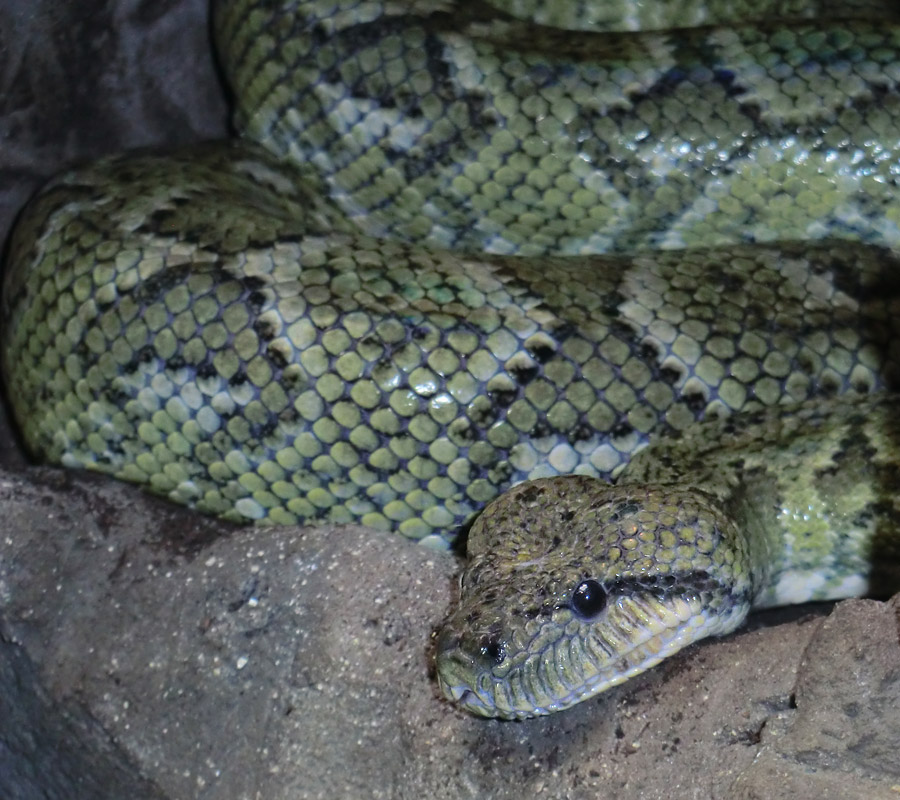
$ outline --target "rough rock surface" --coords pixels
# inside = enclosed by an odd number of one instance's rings
[[[482,721],[461,715],[438,698],[429,665],[430,634],[452,602],[457,565],[452,558],[359,528],[247,530],[205,520],[99,478],[25,466],[5,426],[0,437],[0,798],[268,798],[598,798],[899,798],[900,789],[900,597],[888,603],[858,601],[757,615],[747,631],[689,649],[660,668],[562,715],[521,723]],[[206,0],[5,0],[0,11],[0,235],[40,179],[74,161],[130,146],[170,144],[224,134],[225,107],[206,44]]]
[[[216,73],[208,37],[207,0],[85,0],[73,3],[62,0],[4,0],[0,5],[0,241],[4,241],[14,215],[41,182],[64,167],[122,149],[180,143],[223,137],[227,131],[227,106]]]
[[[164,800],[164,795],[139,777],[138,770],[126,760],[110,741],[105,731],[82,709],[66,703],[54,703],[37,683],[34,666],[21,647],[6,642],[0,626],[0,791],[4,800],[30,800],[37,797],[46,800],[64,800],[75,797],[118,797],[139,800]]]

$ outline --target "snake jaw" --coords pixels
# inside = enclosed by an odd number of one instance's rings
[[[437,660],[438,685],[445,697],[473,715],[513,720],[545,715],[562,710],[613,687],[646,670],[690,644],[706,637],[730,632],[742,622],[750,607],[749,598],[725,598],[721,590],[665,597],[637,596],[619,597],[602,617],[591,622],[579,622],[568,609],[558,610],[525,649],[497,660],[485,652],[484,638],[458,632],[459,619],[455,614],[438,637]],[[511,649],[517,638],[515,632],[500,636],[503,649]]]
[[[493,693],[490,689],[490,678],[489,673],[479,668],[478,661],[459,645],[459,640],[451,633],[449,628],[445,628],[437,640],[437,677],[439,689],[446,698],[460,707],[477,716],[492,717],[496,716],[495,708],[491,700]]]

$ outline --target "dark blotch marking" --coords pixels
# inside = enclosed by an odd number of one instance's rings
[[[746,93],[746,89],[737,83],[735,73],[730,70],[723,68],[718,68],[713,71],[713,81],[724,88],[728,96],[733,97]]]
[[[519,502],[524,504],[537,502],[544,492],[542,488],[533,484],[525,484],[525,487],[519,492],[518,497]],[[555,537],[557,540],[559,537]]]
[[[176,222],[177,216],[171,209],[164,208],[153,211],[146,219],[147,220],[135,229],[137,233],[147,233],[161,235],[174,233],[178,227]]]
[[[547,363],[555,354],[555,349],[547,345],[539,345],[528,349],[529,354],[539,363],[542,364]]]
[[[619,521],[626,517],[639,511],[639,505],[632,502],[624,502],[617,505],[608,516],[610,521]]]
[[[635,343],[637,339],[637,333],[633,326],[620,319],[613,319],[610,324],[610,331],[621,338],[625,341],[631,343]]]
[[[537,439],[540,439],[552,435],[553,431],[549,424],[544,420],[539,420],[532,428],[529,432],[530,437]]]
[[[499,390],[493,390],[488,392],[488,396],[494,405],[501,408],[508,408],[517,398],[518,393],[516,390],[508,389],[501,389]]]
[[[709,594],[730,594],[735,603],[749,603],[749,592],[732,595],[732,588],[719,582],[704,569],[664,575],[656,574],[623,577],[615,579],[605,586],[609,596],[647,592],[651,592],[660,600],[676,597],[697,596]]]
[[[198,377],[202,379],[211,379],[218,376],[218,371],[212,363],[208,362],[198,365],[196,371]]]
[[[703,394],[699,392],[690,392],[682,396],[682,401],[686,406],[690,410],[696,414],[704,410],[707,402]]]
[[[508,370],[513,379],[520,385],[526,385],[532,381],[539,373],[539,368],[535,365],[531,365],[529,366],[525,366],[513,367]]]
[[[129,393],[120,388],[117,388],[113,386],[109,386],[105,391],[106,396],[112,404],[124,407],[124,404],[132,397]]]
[[[651,342],[643,342],[639,349],[639,357],[645,361],[652,362],[658,362],[660,351],[657,345]]]
[[[259,427],[259,438],[263,439],[267,439],[273,436],[278,429],[278,421],[272,420]]]
[[[274,327],[270,322],[263,320],[256,320],[252,327],[262,341],[271,341],[274,337]]]
[[[822,380],[818,388],[817,395],[825,397],[833,397],[837,395],[840,389],[839,384],[835,382],[833,378],[826,376]]]
[[[494,484],[505,485],[511,478],[514,471],[512,465],[507,461],[498,461],[494,462],[491,469],[491,479]]]
[[[580,422],[570,430],[567,436],[568,443],[575,445],[576,443],[590,440],[595,434],[594,429],[586,423]]]
[[[633,426],[625,420],[622,420],[613,427],[610,432],[611,437],[615,439],[624,437],[630,435],[634,430]]]
[[[454,436],[465,443],[473,443],[478,440],[478,433],[475,427],[467,422],[464,427],[460,427],[454,430]]]
[[[281,351],[278,347],[269,347],[266,351],[266,356],[270,363],[278,369],[283,370],[290,362]]]
[[[151,345],[145,345],[138,350],[137,355],[137,361],[140,363],[147,364],[152,362],[156,357],[155,348]]]
[[[469,411],[469,418],[476,427],[486,428],[493,424],[497,418],[496,408],[492,406],[481,409],[474,409]]]
[[[250,291],[248,298],[248,303],[251,309],[254,314],[259,314],[265,304],[266,298],[264,294],[258,290]]]
[[[624,296],[619,290],[614,290],[604,294],[602,308],[605,314],[612,319],[616,319],[620,313],[620,306],[626,301]]]
[[[679,381],[681,374],[679,371],[670,367],[662,367],[658,373],[660,380],[669,385],[674,385]]]

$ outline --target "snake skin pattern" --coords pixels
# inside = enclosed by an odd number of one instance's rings
[[[671,20],[631,18],[631,4],[560,2],[550,18],[525,0],[494,3],[216,0],[214,33],[243,141],[107,158],[54,179],[22,213],[9,247],[3,295],[3,373],[10,401],[27,447],[38,459],[105,472],[206,512],[264,523],[359,522],[445,548],[484,505],[518,482],[576,473],[578,481],[613,477],[659,432],[683,437],[698,420],[850,391],[865,393],[897,386],[899,313],[896,248],[900,245],[900,29],[895,8],[873,2],[857,9],[867,20],[749,22],[741,2],[710,6],[692,21],[725,26],[624,34],[596,31],[666,26]],[[514,655],[496,619],[472,635],[455,615],[439,646],[438,668],[447,694],[481,715],[522,716],[554,710],[588,696],[567,675],[521,692],[494,686]],[[787,0],[765,12],[834,19],[831,3],[792,5]],[[854,594],[862,588],[826,559],[812,569]],[[744,607],[734,604],[693,637],[727,629]],[[749,595],[783,603],[791,596],[754,577]],[[474,564],[478,562],[480,534],[468,542]],[[473,671],[491,653],[490,673]]]
[[[339,207],[366,233],[439,247],[505,254],[588,253],[842,236],[891,245],[900,242],[900,219],[894,187],[900,107],[897,67],[898,29],[882,22],[850,21],[692,30],[619,36],[540,29],[484,11],[476,3],[423,2],[350,4],[343,14],[326,2],[253,3],[220,3],[216,29],[226,73],[235,92],[237,126],[277,156],[312,166]]]
[[[490,0],[489,5],[517,19],[555,28],[603,32],[614,31],[642,31],[697,27],[711,25],[727,27],[750,21],[815,19],[829,19],[845,17],[850,13],[856,19],[866,18],[876,20],[897,19],[900,12],[897,8],[880,0],[855,0],[851,9],[845,0],[667,0],[663,2],[635,2],[631,0],[553,0]]]

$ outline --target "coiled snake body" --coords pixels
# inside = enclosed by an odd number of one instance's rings
[[[811,405],[723,422],[695,420],[842,393],[891,389],[899,366],[895,248],[900,244],[900,32],[890,8],[866,7],[873,19],[760,23],[737,20],[734,3],[696,21],[723,25],[672,32],[604,33],[591,28],[636,26],[611,3],[542,4],[275,2],[220,0],[214,5],[216,38],[244,141],[109,158],[56,178],[29,204],[10,243],[3,298],[3,365],[8,394],[27,446],[41,459],[104,471],[210,513],[270,523],[357,521],[437,544],[451,542],[462,523],[509,486],[530,478],[488,508],[472,529],[462,603],[438,641],[438,672],[444,692],[478,714],[517,717],[559,709],[620,681],[702,635],[732,630],[751,606],[867,592],[873,555],[895,546],[890,400]],[[662,445],[615,490],[595,480],[614,476],[653,435],[676,434],[689,457]],[[815,16],[824,5],[786,11]]]

